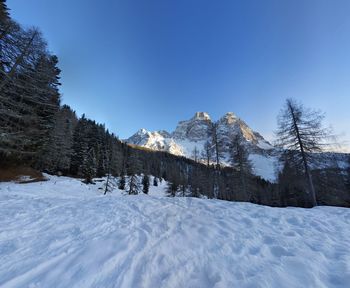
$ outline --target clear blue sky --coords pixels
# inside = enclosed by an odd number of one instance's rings
[[[350,139],[350,0],[327,0],[241,0],[199,1],[185,0],[134,0],[8,0],[12,16],[22,24],[38,26],[42,30],[52,52],[58,55],[62,72],[62,83],[63,103],[67,103],[80,114],[84,112],[90,117],[104,124],[122,138],[127,137],[140,128],[173,130],[178,120],[188,119],[197,111],[207,111],[215,120],[227,111],[232,111],[245,120],[251,127],[269,138],[276,126],[276,117],[286,97],[299,98],[305,105],[324,110],[328,120],[345,141]]]

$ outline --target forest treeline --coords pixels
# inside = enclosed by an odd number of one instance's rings
[[[280,149],[280,171],[277,178],[277,183],[271,183],[253,175],[252,166],[248,159],[249,153],[242,140],[242,135],[232,136],[231,155],[231,167],[223,167],[220,163],[220,148],[214,126],[212,130],[212,141],[205,144],[205,161],[193,160],[126,144],[100,124],[83,116],[79,118],[69,106],[60,104],[60,71],[57,57],[48,51],[47,44],[39,30],[35,28],[25,28],[11,19],[5,0],[0,0],[0,163],[2,167],[17,165],[26,165],[48,173],[81,177],[89,184],[96,177],[111,175],[118,177],[118,186],[131,194],[147,193],[149,185],[157,185],[158,180],[163,179],[168,181],[168,196],[186,196],[215,198],[232,201],[244,201],[273,206],[291,206],[312,207],[316,205],[329,205],[350,206],[350,159],[347,167],[339,167],[337,160],[332,158],[332,154],[321,153],[327,130],[322,128],[322,117],[318,114],[305,109],[301,104],[288,99],[278,121],[279,127],[276,135]],[[333,165],[314,164],[316,158],[318,162],[333,161]],[[149,175],[155,176],[152,184]]]

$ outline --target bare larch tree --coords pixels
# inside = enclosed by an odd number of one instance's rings
[[[276,132],[277,140],[276,144],[286,151],[291,151],[303,169],[307,185],[307,189],[306,189],[311,206],[316,206],[317,204],[316,195],[310,169],[310,165],[312,161],[312,153],[322,152],[324,146],[325,140],[329,134],[329,131],[323,127],[323,123],[324,115],[318,111],[305,108],[303,105],[292,99],[287,99],[284,107],[281,111],[278,117],[278,127]]]

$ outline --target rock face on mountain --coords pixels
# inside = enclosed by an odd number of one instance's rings
[[[214,126],[216,129],[222,155],[222,164],[229,165],[229,152],[233,136],[239,133],[243,136],[244,142],[251,154],[251,157],[256,174],[271,180],[274,176],[274,164],[275,160],[273,156],[274,147],[259,134],[251,129],[246,123],[231,112],[227,113],[217,121],[212,121],[208,113],[204,112],[196,112],[191,119],[179,122],[174,132],[170,133],[166,131],[156,131],[152,132],[142,129],[125,141],[135,145],[141,146],[160,151],[166,151],[173,154],[190,158],[194,158],[194,150],[198,150],[198,155],[201,155],[204,150],[204,145],[207,141],[211,142]]]
[[[190,141],[201,141],[207,139],[210,133],[210,129],[212,124],[210,117],[207,113],[203,112],[197,112],[190,120],[184,121],[180,121],[177,126],[175,130],[172,134],[171,137],[175,139],[186,139]]]
[[[241,134],[246,144],[250,150],[250,152],[261,153],[265,154],[269,150],[273,149],[275,148],[258,133],[252,130],[244,121],[239,118],[232,112],[228,112],[221,118],[216,122],[217,127],[217,131],[218,137],[221,142],[223,146],[222,149],[224,152],[228,152],[230,148],[233,136],[237,134]]]

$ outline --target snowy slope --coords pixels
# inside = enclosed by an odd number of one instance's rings
[[[163,196],[164,183],[154,191],[152,186],[151,195],[123,196],[118,190],[104,197],[98,187],[103,184],[86,185],[74,179],[51,176],[48,182],[26,184],[0,183],[0,287],[146,287],[287,287],[350,287],[350,209],[325,207],[309,209],[293,208],[270,208],[251,204],[189,198],[167,198]]]
[[[125,141],[135,145],[141,146],[160,151],[166,151],[173,154],[193,159],[195,148],[199,152],[197,156],[205,162],[205,157],[201,156],[204,150],[205,143],[211,139],[210,131],[213,124],[217,125],[218,136],[223,156],[220,162],[224,165],[230,165],[229,156],[230,146],[233,136],[239,133],[242,135],[246,145],[250,152],[255,174],[271,181],[275,180],[275,167],[276,159],[273,146],[258,133],[254,131],[243,121],[231,112],[227,113],[217,121],[212,121],[208,113],[204,112],[196,112],[191,119],[179,122],[174,132],[170,133],[166,131],[158,131],[150,132],[145,129],[141,129]],[[253,161],[257,158],[257,162]]]

